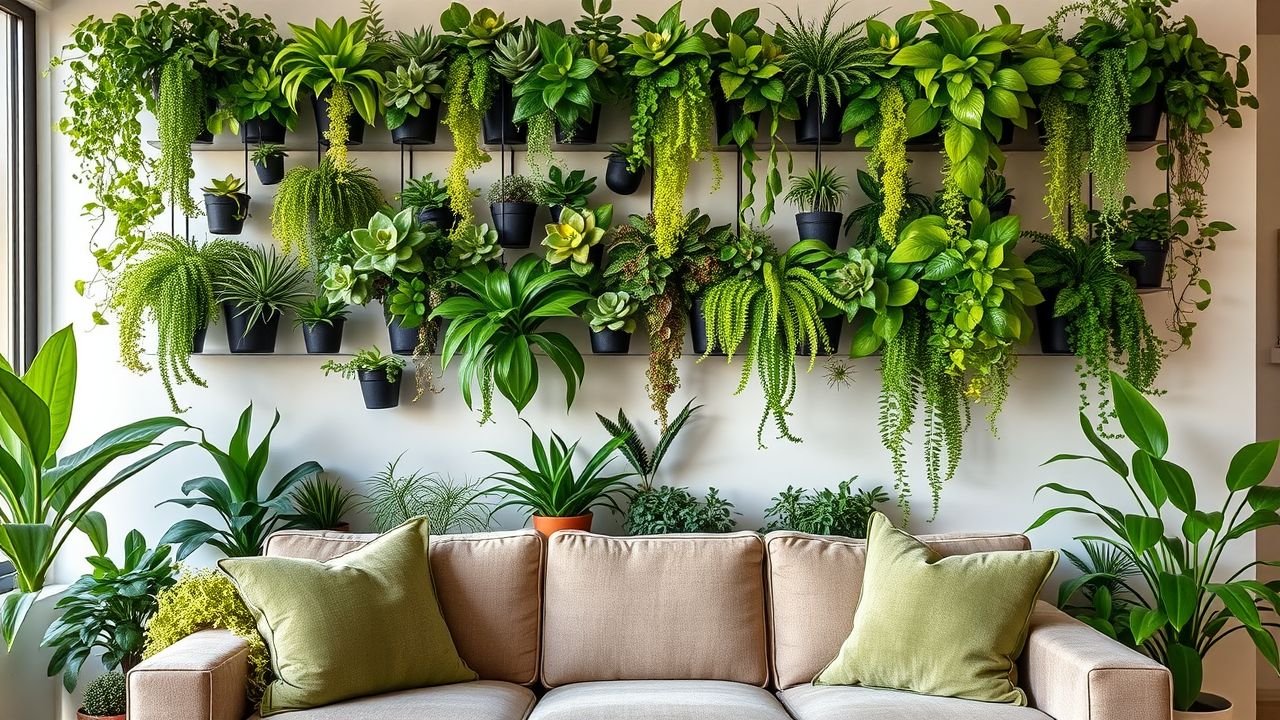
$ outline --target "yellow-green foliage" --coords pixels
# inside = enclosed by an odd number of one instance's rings
[[[157,611],[147,627],[144,658],[149,658],[196,632],[211,629],[226,629],[248,642],[249,684],[249,699],[254,705],[260,700],[267,681],[269,666],[269,655],[252,616],[226,575],[217,569],[194,570],[184,569],[176,584],[157,595]]]
[[[472,205],[473,198],[468,175],[490,160],[490,156],[479,145],[483,108],[474,96],[473,86],[483,87],[488,84],[489,66],[486,60],[473,60],[469,55],[460,55],[450,66],[446,90],[447,100],[444,124],[448,126],[454,141],[455,149],[445,179],[451,206],[460,219],[453,232],[453,237],[459,237],[476,220]],[[480,103],[486,102],[482,96]]]

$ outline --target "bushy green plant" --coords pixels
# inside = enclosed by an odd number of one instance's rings
[[[450,319],[441,350],[441,363],[445,368],[460,353],[459,383],[466,406],[473,409],[472,387],[480,387],[482,424],[491,420],[493,387],[520,412],[529,404],[539,385],[538,363],[532,349],[536,346],[550,358],[566,381],[566,406],[571,406],[585,369],[581,355],[571,341],[559,332],[543,330],[542,325],[552,317],[575,317],[577,308],[592,297],[580,288],[578,277],[569,270],[555,270],[534,254],[521,257],[510,269],[470,266],[453,277],[458,293],[443,301],[431,314],[431,318]]]
[[[566,173],[562,168],[552,164],[548,169],[548,178],[540,184],[539,193],[541,202],[548,206],[558,206],[580,210],[587,207],[589,196],[596,190],[596,177],[587,177],[584,170],[578,169]]]
[[[577,276],[584,277],[596,268],[590,260],[591,249],[601,243],[612,220],[613,205],[607,204],[594,210],[584,209],[580,211],[566,206],[562,211],[559,221],[545,226],[546,236],[542,243],[547,249],[547,262],[553,266],[568,261],[569,267]]]
[[[734,529],[734,504],[720,496],[713,486],[701,500],[684,487],[662,486],[638,491],[631,500],[627,510],[624,528],[628,535],[652,535],[674,533],[727,533]]]
[[[393,382],[398,379],[406,366],[406,362],[398,356],[384,354],[375,346],[358,351],[349,361],[341,363],[331,360],[323,364],[321,368],[326,376],[333,373],[347,379],[354,379],[360,371],[372,372],[381,371],[385,372],[388,381]]]
[[[366,223],[383,205],[382,192],[370,170],[335,161],[332,156],[326,155],[316,168],[296,167],[289,170],[277,188],[271,215],[272,236],[280,241],[285,253],[297,253],[304,266],[311,258],[324,256],[332,239]]]
[[[573,470],[573,460],[580,442],[569,445],[554,431],[546,443],[530,425],[532,466],[508,454],[490,450],[479,451],[500,460],[511,468],[489,476],[497,484],[493,491],[509,498],[496,506],[495,511],[508,507],[515,507],[543,517],[573,517],[585,514],[599,507],[621,514],[616,498],[628,496],[632,487],[625,480],[631,473],[608,475],[603,474],[615,453],[624,442],[624,438],[613,438],[593,453],[580,471]]]
[[[170,559],[171,547],[164,545],[149,550],[142,534],[133,529],[125,538],[125,556],[119,566],[105,552],[87,558],[94,571],[76,580],[56,605],[61,614],[44,635],[42,646],[56,649],[48,665],[49,676],[61,674],[63,685],[68,692],[74,692],[84,663],[92,654],[98,654],[104,668],[110,671],[119,670],[127,674],[141,660],[144,642],[144,628],[156,610],[156,595],[175,583],[176,568]],[[86,694],[86,702],[94,687],[92,682]]]
[[[654,488],[654,481],[671,446],[693,416],[702,406],[693,406],[691,399],[661,432],[652,450],[647,448],[635,425],[628,417],[623,409],[619,409],[616,421],[597,413],[596,417],[611,437],[624,439],[624,443],[619,446],[619,450],[641,480],[638,489],[643,492]]]
[[[763,532],[786,530],[821,535],[835,535],[865,539],[871,515],[878,510],[878,505],[889,501],[889,496],[878,486],[871,490],[860,489],[854,493],[851,488],[856,476],[839,483],[835,491],[828,488],[814,491],[789,486],[773,498],[773,503],[764,513],[767,524]]]
[[[223,477],[204,476],[185,481],[181,487],[184,497],[164,501],[159,505],[174,504],[186,508],[206,507],[216,513],[221,521],[221,528],[195,518],[182,519],[171,526],[159,543],[178,545],[177,556],[180,561],[207,543],[229,557],[261,556],[267,537],[274,531],[292,526],[286,518],[288,496],[294,486],[306,478],[324,472],[316,461],[304,461],[289,471],[264,495],[261,483],[269,458],[271,437],[281,418],[277,411],[271,426],[251,452],[248,440],[252,429],[253,407],[250,403],[241,414],[226,451],[212,444],[202,430],[199,444],[217,465]]]
[[[333,530],[343,524],[346,513],[355,507],[356,494],[345,488],[336,480],[319,475],[307,479],[297,485],[290,497],[294,511],[290,518],[295,527],[310,530]]]
[[[481,532],[489,528],[493,511],[483,500],[493,493],[485,489],[483,480],[455,480],[452,476],[418,471],[405,475],[396,471],[401,458],[397,458],[384,469],[370,478],[371,488],[361,506],[371,514],[376,530],[385,532],[415,517],[426,516],[430,530],[434,534]]]
[[[252,247],[240,252],[224,266],[222,275],[215,283],[218,301],[235,305],[237,315],[248,315],[247,325],[252,326],[276,317],[286,310],[294,310],[303,304],[308,296],[306,271],[291,257],[280,255],[275,248]]]
[[[90,683],[86,689],[82,705],[82,712],[91,717],[98,717],[123,716],[126,711],[126,682],[124,673],[112,671],[103,674]]]
[[[803,176],[792,176],[790,183],[790,188],[786,196],[786,201],[801,211],[826,212],[837,211],[841,201],[848,191],[848,185],[842,176],[830,166],[811,169]]]

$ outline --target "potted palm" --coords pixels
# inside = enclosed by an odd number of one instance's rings
[[[403,370],[407,364],[403,359],[395,355],[383,355],[377,347],[361,350],[347,363],[338,363],[332,360],[325,363],[322,367],[326,376],[335,373],[346,379],[358,378],[366,409],[385,409],[398,407]]]
[[[243,231],[244,223],[248,215],[250,196],[242,191],[245,187],[245,181],[230,174],[222,179],[212,178],[209,185],[203,188],[207,219],[208,230],[211,234],[224,235],[238,235]]]
[[[267,186],[279,184],[284,176],[284,159],[288,156],[281,145],[265,142],[256,147],[251,154],[250,160],[254,167],[260,182]]]
[[[426,176],[407,180],[399,196],[402,209],[411,209],[415,211],[419,222],[425,225],[433,225],[442,232],[449,233],[458,222],[458,215],[452,208],[448,191],[444,184],[434,178],[429,172]]]
[[[796,214],[795,218],[800,240],[817,239],[834,250],[838,242],[843,215],[838,209],[843,198],[847,194],[848,186],[843,177],[829,166],[809,170],[804,176],[792,176],[786,201],[801,211]]]
[[[631,338],[636,326],[636,318],[639,314],[640,304],[625,291],[605,291],[591,301],[584,311],[583,317],[589,323],[592,352],[598,354],[625,354],[629,351]]]
[[[534,222],[538,207],[538,193],[532,181],[523,175],[512,175],[501,179],[490,187],[488,198],[495,228],[498,232],[500,244],[505,248],[526,248],[531,244]]]
[[[222,304],[226,324],[229,347],[232,353],[270,353],[274,352],[281,317],[286,310],[296,310],[307,298],[306,288],[307,272],[292,258],[281,255],[273,248],[254,247],[245,250],[226,266],[224,275],[216,281],[217,300]]]
[[[444,91],[445,64],[446,60],[445,45],[429,28],[420,28],[412,32],[397,32],[395,40],[388,42],[386,51],[392,66],[384,75],[382,103],[388,127],[391,131],[393,143],[402,144],[435,144],[441,100]]]
[[[377,109],[377,99],[384,80],[373,65],[374,59],[367,36],[367,17],[350,23],[344,18],[339,18],[332,26],[317,18],[314,28],[290,24],[295,35],[277,55],[273,64],[273,71],[283,74],[282,90],[294,110],[304,85],[311,90],[317,125],[317,132],[323,143],[335,145],[358,144],[362,142],[366,125],[374,122]]]
[[[613,437],[594,453],[580,471],[574,472],[573,459],[580,441],[568,446],[555,432],[551,433],[549,442],[544,442],[530,425],[533,467],[508,454],[492,450],[481,451],[504,462],[510,469],[496,473],[489,478],[497,483],[495,491],[509,498],[495,508],[515,507],[527,511],[532,517],[534,528],[545,537],[562,530],[590,530],[593,518],[592,510],[599,507],[621,514],[617,499],[628,495],[632,487],[625,481],[632,473],[603,475],[615,452],[625,443],[626,437]]]
[[[1200,509],[1196,491],[1201,486],[1186,469],[1166,458],[1171,445],[1165,420],[1146,397],[1119,375],[1110,373],[1111,404],[1128,441],[1136,448],[1129,464],[1113,446],[1098,436],[1089,418],[1081,412],[1080,425],[1097,455],[1058,455],[1047,462],[1090,459],[1111,470],[1136,501],[1136,507],[1121,509],[1103,503],[1087,490],[1051,482],[1038,488],[1083,501],[1044,512],[1028,530],[1033,530],[1068,512],[1093,516],[1106,528],[1103,540],[1134,564],[1139,574],[1125,583],[1124,602],[1132,603],[1128,627],[1137,648],[1165,666],[1172,673],[1174,717],[1178,720],[1229,720],[1233,712],[1230,700],[1202,691],[1203,662],[1224,637],[1244,630],[1270,666],[1280,672],[1270,628],[1276,626],[1280,599],[1272,586],[1240,577],[1266,561],[1255,561],[1234,570],[1220,566],[1227,547],[1243,540],[1251,543],[1254,530],[1280,524],[1280,493],[1264,484],[1276,461],[1280,441],[1255,442],[1243,447],[1232,457],[1224,477],[1226,498],[1222,508]],[[1100,574],[1085,574],[1062,585],[1059,594],[1062,605]]]
[[[612,144],[610,153],[606,156],[607,162],[605,177],[606,186],[613,192],[623,195],[630,195],[635,193],[644,179],[645,169],[648,165],[648,155],[643,152],[639,153],[640,161],[633,167],[628,159],[638,154],[633,152],[631,142]]]
[[[322,295],[296,307],[294,321],[295,327],[301,327],[306,349],[309,354],[334,354],[340,352],[344,328],[349,312],[345,304],[332,302],[326,297]]]

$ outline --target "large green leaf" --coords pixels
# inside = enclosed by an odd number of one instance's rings
[[[1232,458],[1226,477],[1227,488],[1233,492],[1249,489],[1265,481],[1275,464],[1280,446],[1280,439],[1271,441],[1251,443],[1241,448]]]
[[[44,343],[23,379],[27,386],[40,397],[48,408],[50,425],[49,456],[56,455],[70,423],[74,401],[77,376],[77,351],[75,337],[70,325],[55,333]]]
[[[1151,403],[1124,378],[1117,373],[1111,372],[1111,385],[1116,414],[1126,435],[1135,445],[1155,458],[1163,458],[1168,449],[1168,432],[1164,420]]]

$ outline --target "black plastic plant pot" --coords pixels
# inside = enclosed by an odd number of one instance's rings
[[[205,193],[204,197],[207,217],[208,232],[217,235],[238,235],[242,233],[245,221],[248,215],[250,196],[240,192],[229,196],[214,195]]]
[[[224,301],[222,305],[226,325],[229,349],[232,353],[261,354],[274,353],[281,315],[278,311],[272,315],[261,315],[256,322],[250,323],[253,308]]]
[[[844,325],[844,317],[837,316],[829,318],[823,318],[821,322],[829,341],[830,349],[819,348],[818,356],[827,356],[834,355],[839,345]],[[801,342],[797,350],[797,355],[807,357],[814,354],[806,342]]]
[[[527,138],[527,129],[523,126],[516,126],[512,121],[515,108],[515,102],[512,97],[511,85],[504,78],[494,94],[489,110],[483,116],[483,133],[485,144],[524,144]]]
[[[432,145],[436,143],[440,106],[439,102],[434,102],[431,107],[420,111],[417,116],[406,116],[403,124],[391,131],[391,136],[394,143],[405,145]]]
[[[205,343],[208,329],[207,325],[196,329],[193,334],[191,354],[198,354],[203,353]]]
[[[817,96],[813,96],[807,102],[799,104],[799,117],[795,122],[796,143],[802,145],[817,145],[820,136],[823,145],[838,144],[841,140],[841,125],[845,109],[829,97],[825,114],[820,111],[820,103]]]
[[[448,233],[454,228],[459,220],[458,216],[448,207],[439,207],[420,211],[418,215],[419,222],[423,224],[430,224],[436,226],[441,232]]]
[[[1011,196],[1006,196],[1003,200],[993,205],[990,209],[990,220],[995,221],[1006,217],[1011,214],[1014,198]]]
[[[398,355],[412,355],[419,344],[419,334],[420,326],[408,326],[402,325],[399,318],[391,317],[387,319],[388,333],[392,353]]]
[[[243,123],[241,127],[242,141],[248,144],[262,144],[266,143],[279,144],[284,144],[286,137],[287,130],[284,124],[270,117],[249,120]]]
[[[531,202],[503,202],[489,204],[500,244],[503,248],[526,248],[530,246],[538,205]]]
[[[284,157],[280,155],[265,158],[262,162],[258,162],[254,164],[257,175],[261,184],[268,186],[278,184],[284,178]]]
[[[313,96],[312,101],[315,114],[317,132],[320,143],[326,147],[330,144],[326,136],[329,129],[329,99],[331,91],[327,89],[319,97]],[[366,127],[364,119],[353,108],[348,117],[348,137],[347,146],[355,146],[363,143]]]
[[[394,381],[389,381],[385,370],[359,370],[357,373],[366,409],[372,410],[393,408],[399,405],[401,385],[403,378],[403,373],[398,374]]]
[[[631,337],[631,333],[619,330],[610,330],[606,329],[601,331],[589,330],[590,340],[593,353],[598,354],[625,354],[629,352]]]
[[[609,155],[605,178],[606,185],[612,192],[622,195],[631,195],[638,190],[644,178],[645,170],[642,166],[634,171],[630,170],[625,156],[616,153]]]
[[[795,219],[800,240],[819,240],[834,250],[838,241],[843,214],[839,212],[828,211],[796,213]]]
[[[1129,142],[1155,142],[1158,138],[1162,120],[1165,113],[1163,105],[1158,99],[1153,101],[1131,107],[1129,114],[1130,132],[1127,138]]]
[[[1042,353],[1049,355],[1069,355],[1073,353],[1067,330],[1068,322],[1068,317],[1054,317],[1054,309],[1056,302],[1057,290],[1044,291],[1045,301],[1036,306],[1036,316]]]
[[[1168,243],[1158,240],[1140,239],[1134,241],[1132,251],[1142,255],[1142,259],[1126,263],[1126,269],[1134,279],[1138,288],[1158,288],[1163,287],[1166,269],[1168,249]]]
[[[591,117],[587,121],[579,122],[569,133],[557,121],[556,130],[556,143],[563,145],[589,145],[597,142],[601,116],[601,104],[595,103]]]
[[[703,298],[699,296],[693,300],[689,313],[689,326],[694,354],[700,356],[706,354],[709,342],[706,330],[706,323],[703,308]],[[727,354],[722,350],[717,348],[709,354],[715,356],[724,356]]]
[[[321,322],[313,323],[303,323],[302,328],[306,351],[310,354],[337,354],[341,349],[345,318],[337,318],[328,323]]]

